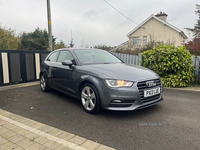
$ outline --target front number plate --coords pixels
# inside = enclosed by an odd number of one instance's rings
[[[156,88],[149,90],[144,91],[144,97],[147,97],[155,95],[160,93],[160,87],[159,87],[157,88]]]

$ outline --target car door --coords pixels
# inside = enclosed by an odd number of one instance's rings
[[[53,52],[45,61],[45,68],[47,75],[47,81],[49,86],[54,87],[54,78],[55,80],[54,76],[54,72],[56,65],[57,67],[57,61],[56,63],[57,59],[58,56],[59,52],[59,51],[55,52]]]
[[[62,50],[64,51],[61,51],[58,57],[57,62],[57,66],[55,67],[54,76],[55,77],[54,82],[55,86],[57,89],[62,91],[66,93],[71,95],[76,96],[76,91],[75,93],[76,85],[76,84],[73,77],[74,72],[76,68],[76,63],[74,58],[70,52],[66,50]],[[62,62],[65,60],[71,60],[73,62],[73,66],[70,68],[69,66],[63,65],[62,66]]]

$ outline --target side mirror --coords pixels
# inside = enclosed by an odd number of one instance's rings
[[[64,60],[62,63],[62,65],[69,66],[71,69],[72,64],[73,64],[71,60]]]

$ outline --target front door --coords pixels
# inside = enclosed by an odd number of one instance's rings
[[[75,68],[76,70],[76,64],[75,64],[70,68],[69,66],[63,65],[62,64],[63,61],[66,60],[72,60],[70,61],[75,62],[74,58],[70,52],[66,50],[62,50],[64,51],[61,51],[58,57],[57,62],[57,66],[55,67],[54,74],[54,84],[57,89],[62,91],[68,94],[76,96],[75,88],[75,84],[76,84],[73,78],[72,73],[73,75]]]
[[[47,79],[48,85],[54,87],[54,76],[55,66],[57,66],[57,61],[56,63],[57,59],[58,56],[59,52],[59,51],[57,52],[55,52],[51,54],[45,62],[45,63],[48,68],[46,68],[47,72]]]

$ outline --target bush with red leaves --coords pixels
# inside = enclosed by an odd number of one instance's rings
[[[196,38],[194,38],[194,39],[186,43],[185,44],[185,45],[187,49],[188,51],[189,49],[190,53],[196,56],[200,56],[200,37]]]

